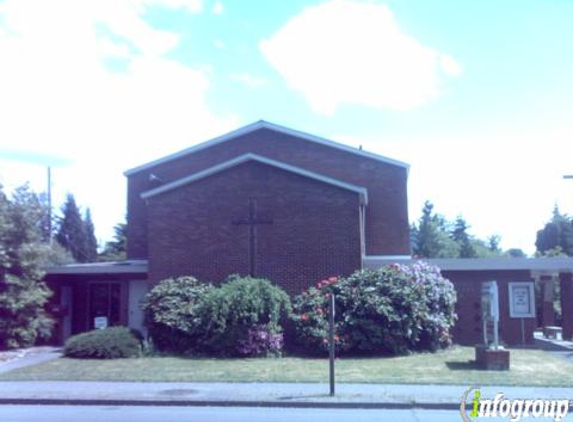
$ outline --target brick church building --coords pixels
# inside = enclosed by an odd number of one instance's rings
[[[410,255],[407,207],[407,164],[264,121],[260,121],[217,138],[128,171],[128,259],[148,260],[150,281],[155,282],[171,276],[191,274],[204,281],[221,282],[230,274],[254,275],[269,279],[295,294],[329,275],[347,275],[360,268],[364,255]]]
[[[55,292],[53,312],[59,317],[57,341],[61,342],[73,334],[95,328],[103,320],[108,325],[125,325],[142,330],[143,320],[140,302],[151,286],[165,278],[181,275],[192,275],[205,282],[221,283],[231,274],[250,275],[267,278],[294,295],[327,276],[348,275],[359,268],[375,268],[392,262],[410,262],[409,223],[407,209],[407,190],[408,164],[264,121],[259,121],[198,145],[127,171],[128,203],[127,224],[127,261],[68,265],[48,269],[47,281]],[[573,338],[573,260],[530,259],[458,260],[434,261],[455,285],[458,295],[458,322],[454,330],[454,340],[467,345],[481,342],[480,291],[482,281],[497,280],[500,290],[500,322],[502,338],[510,344],[531,344],[536,323],[534,312],[526,318],[516,318],[510,311],[512,285],[545,277],[543,305],[544,321],[551,322],[553,305],[549,281],[551,277],[561,277],[563,311],[571,317],[564,321],[564,334]]]

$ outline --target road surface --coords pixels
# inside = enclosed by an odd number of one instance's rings
[[[447,410],[435,410],[413,409],[404,410],[324,409],[270,408],[196,407],[165,407],[117,406],[36,406],[4,405],[0,408],[0,422],[96,422],[214,422],[218,421],[231,422],[347,422],[437,422],[462,421],[459,411]],[[488,421],[509,421],[509,417],[505,419],[488,418]]]

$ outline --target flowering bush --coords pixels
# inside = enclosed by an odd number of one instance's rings
[[[308,351],[320,352],[327,349],[328,322],[327,317],[329,295],[334,293],[336,310],[335,325],[335,345],[339,352],[355,353],[359,352],[400,354],[413,350],[434,350],[451,344],[450,330],[456,318],[454,309],[456,297],[452,284],[441,276],[438,269],[422,262],[408,266],[395,264],[386,266],[376,271],[368,270],[357,271],[349,277],[340,279],[333,277],[323,280],[294,299],[293,316],[298,341]]]
[[[281,288],[264,279],[248,277],[230,276],[226,283],[213,290],[204,298],[202,312],[203,325],[202,350],[211,354],[260,356],[265,355],[277,355],[282,347],[282,340],[280,318],[289,314],[291,309],[290,298]]]
[[[195,353],[205,353],[223,355],[264,356],[280,355],[283,345],[282,328],[279,320],[290,313],[291,308],[289,296],[280,288],[267,280],[248,277],[230,276],[227,282],[218,287],[200,282],[192,277],[181,277],[162,281],[149,292],[143,305],[147,325],[154,344],[161,351],[180,354]]]
[[[238,348],[238,352],[242,355],[256,357],[277,357],[281,356],[284,341],[282,333],[275,333],[268,325],[260,324],[251,326],[248,330],[247,339],[239,341]]]

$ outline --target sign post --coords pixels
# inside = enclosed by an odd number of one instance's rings
[[[520,318],[522,344],[525,345],[525,337],[524,318],[535,318],[535,303],[534,282],[510,282],[508,285],[509,292],[510,318]]]
[[[334,331],[335,304],[335,298],[333,292],[329,296],[330,301],[329,312],[329,362],[330,396],[335,396],[335,368],[334,364],[335,356]]]

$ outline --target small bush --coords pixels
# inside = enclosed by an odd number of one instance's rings
[[[204,324],[201,318],[202,299],[213,289],[212,285],[202,283],[193,277],[184,276],[164,280],[155,286],[147,295],[143,305],[145,319],[154,347],[161,351],[176,353],[186,353],[197,350],[199,338],[204,334]]]
[[[128,327],[110,327],[103,329],[95,330],[70,337],[66,342],[64,350],[64,355],[68,357],[90,359],[108,359],[137,357],[141,355],[142,349],[140,341]]]
[[[238,347],[237,349],[240,354],[251,357],[280,357],[282,353],[282,350],[284,343],[283,333],[275,333],[270,330],[268,325],[253,325],[248,330],[246,339],[239,341]]]
[[[441,276],[438,269],[421,262],[408,266],[393,264],[375,271],[371,270],[358,271],[346,278],[339,279],[334,277],[324,280],[295,298],[293,319],[295,323],[297,339],[307,352],[324,352],[327,348],[327,338],[328,326],[327,319],[328,301],[331,294],[335,295],[336,316],[335,325],[335,345],[340,352],[386,354],[402,354],[412,350],[433,350],[451,345],[450,330],[456,319],[454,308],[456,297],[453,285]]]

